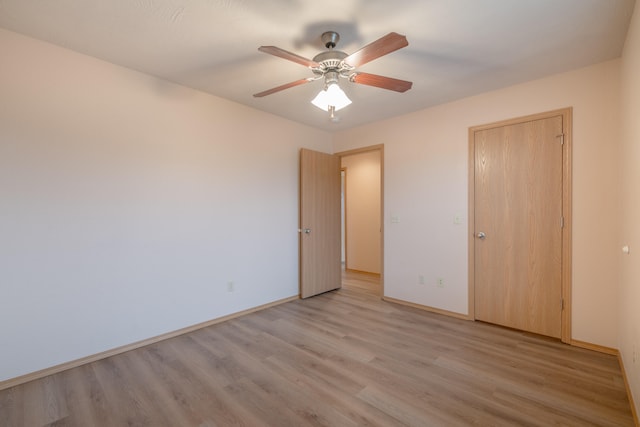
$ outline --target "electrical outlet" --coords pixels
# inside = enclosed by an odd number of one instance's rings
[[[425,283],[425,277],[423,275],[419,275],[418,278],[418,282],[420,285],[424,285]]]
[[[437,278],[436,282],[436,286],[440,288],[444,288],[444,279],[442,278]]]
[[[235,288],[235,285],[233,281],[228,281],[227,284],[227,291],[230,292],[234,292]]]

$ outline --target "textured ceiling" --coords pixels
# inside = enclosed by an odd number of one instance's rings
[[[294,0],[0,0],[0,27],[8,29],[268,112],[329,131],[343,129],[425,108],[464,97],[615,58],[620,56],[635,0],[327,0],[320,2]],[[326,114],[309,103],[322,86],[321,80],[261,98],[254,98],[252,94],[292,81],[313,76],[310,70],[301,65],[259,52],[260,45],[274,45],[310,59],[324,49],[319,36],[326,30],[337,30],[341,37],[337,49],[350,53],[392,31],[406,35],[410,46],[364,65],[360,71],[413,81],[413,88],[404,94],[342,81],[341,85],[354,103],[338,112],[339,122],[331,122]]]

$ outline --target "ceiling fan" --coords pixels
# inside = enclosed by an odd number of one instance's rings
[[[412,87],[412,82],[378,75],[354,71],[357,67],[409,45],[405,36],[392,32],[369,44],[349,55],[344,52],[334,49],[338,42],[340,37],[336,31],[329,31],[322,34],[321,39],[327,50],[318,54],[311,60],[274,46],[260,46],[259,51],[292,61],[307,67],[313,72],[314,76],[294,81],[253,95],[255,97],[263,97],[287,89],[324,78],[325,87],[311,103],[322,109],[329,111],[333,119],[333,113],[351,103],[344,93],[339,87],[338,82],[339,78],[344,78],[353,83],[367,85],[403,93]]]

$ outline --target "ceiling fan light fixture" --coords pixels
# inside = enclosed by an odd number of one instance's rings
[[[330,111],[330,107],[334,107],[334,111],[337,111],[351,104],[352,102],[336,82],[331,82],[326,88],[319,92],[317,96],[311,101],[312,104],[324,111]]]
[[[316,55],[312,60],[274,46],[261,46],[258,50],[265,53],[291,61],[306,67],[314,73],[313,77],[298,80],[252,95],[259,98],[287,89],[324,78],[324,88],[316,96],[311,103],[320,109],[329,113],[329,117],[332,122],[338,122],[339,118],[335,112],[351,104],[351,101],[340,87],[338,81],[341,77],[352,83],[366,85],[399,92],[404,92],[411,88],[412,82],[383,76],[355,71],[356,68],[409,45],[406,36],[392,32],[363,47],[350,55],[335,48],[340,38],[338,33],[334,31],[329,31],[322,34],[321,38],[327,50]]]

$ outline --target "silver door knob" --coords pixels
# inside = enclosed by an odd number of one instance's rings
[[[311,229],[310,228],[307,228],[303,229],[303,231],[305,234],[309,234],[311,233]]]
[[[487,235],[483,232],[478,232],[476,235],[476,237],[480,239],[484,239],[486,236]]]

